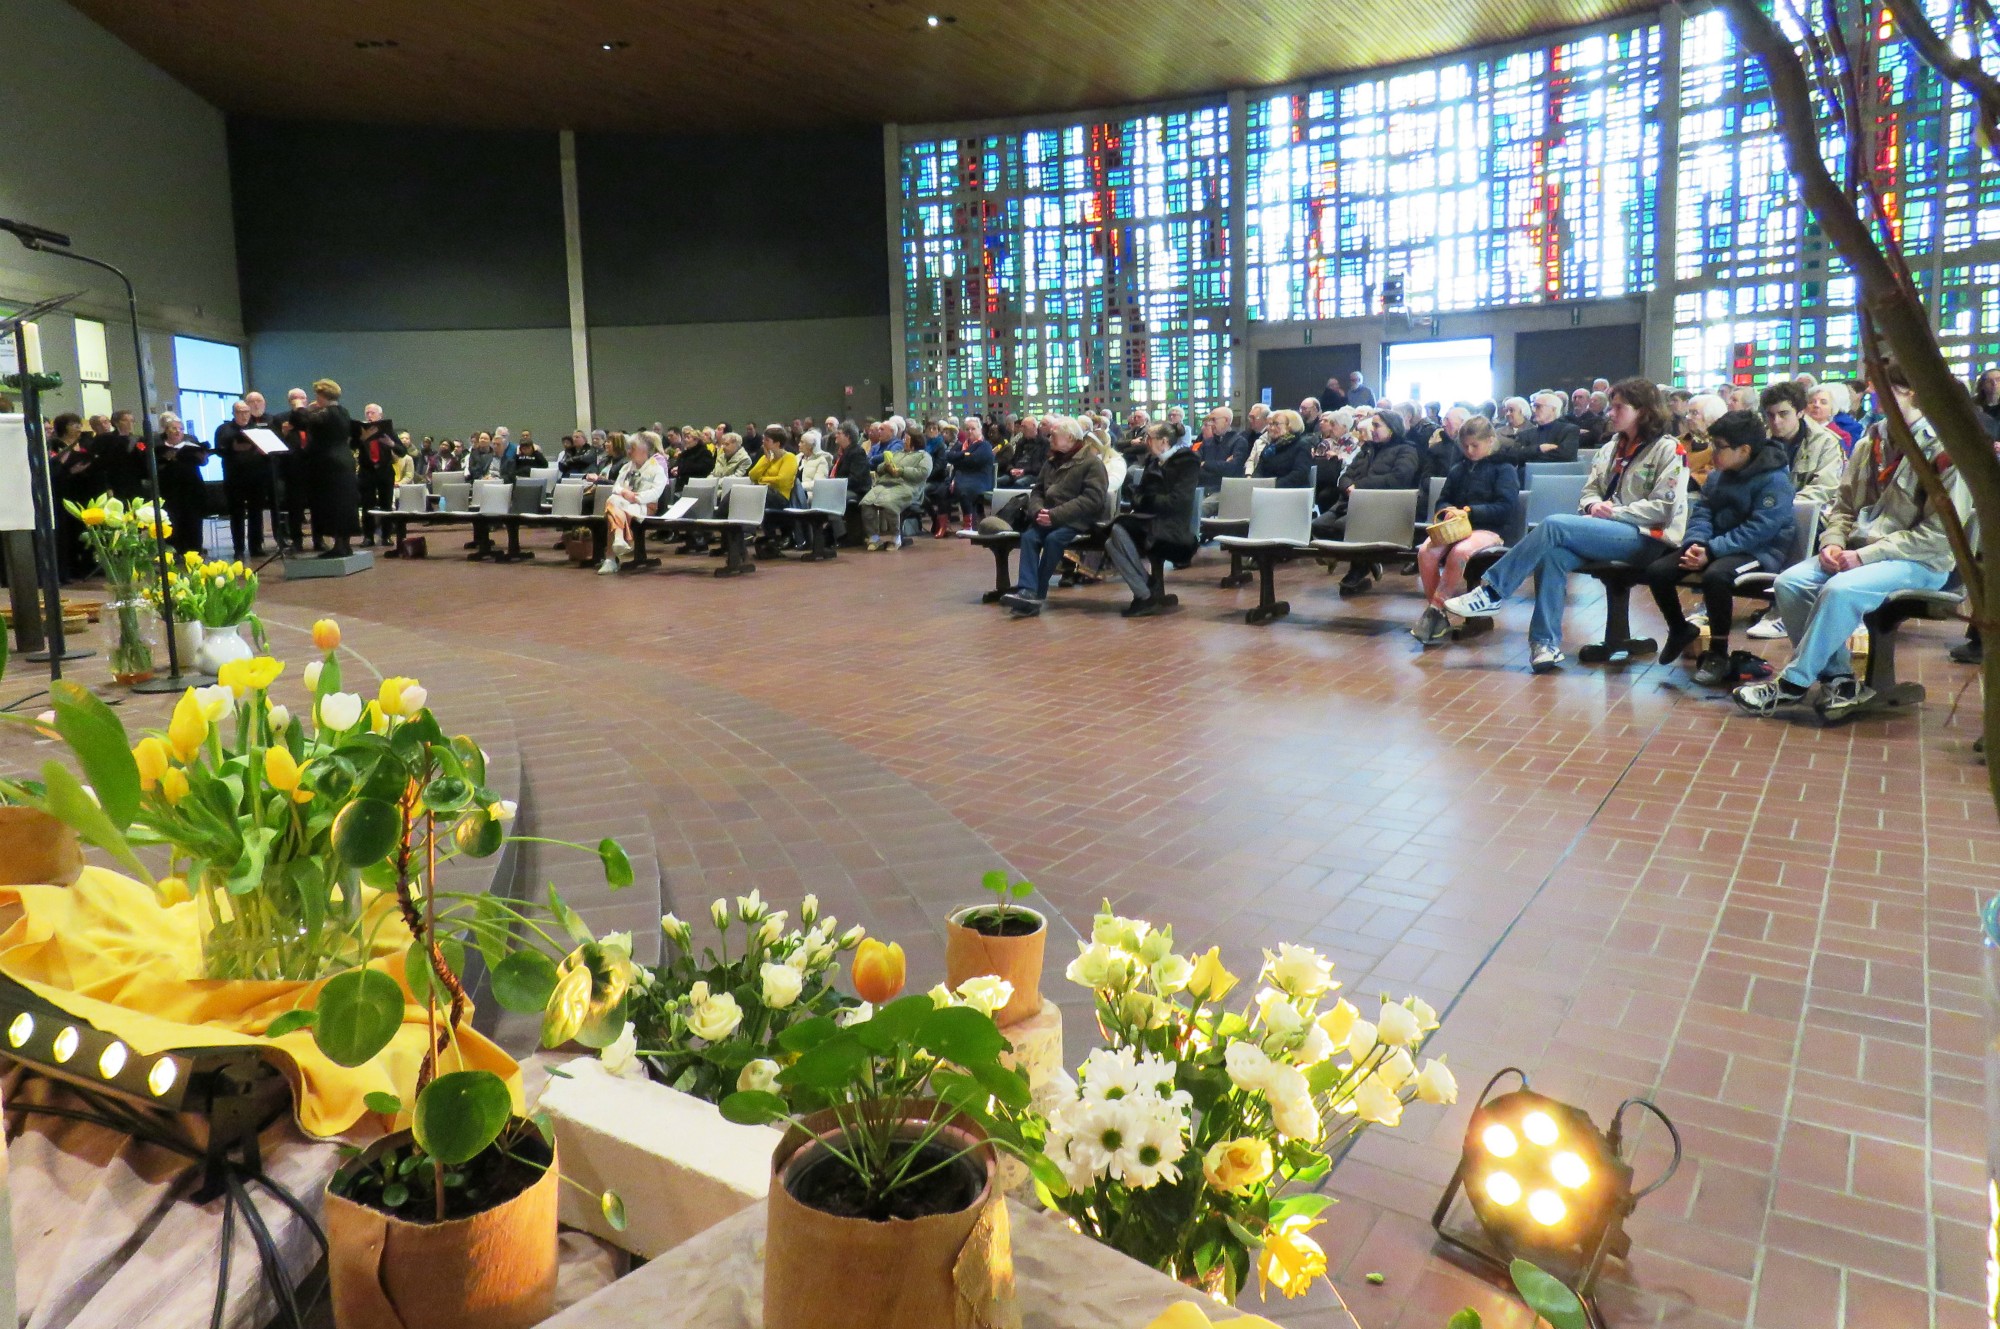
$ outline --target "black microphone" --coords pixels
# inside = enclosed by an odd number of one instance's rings
[[[69,236],[27,223],[0,218],[0,230],[13,234],[31,249],[46,244],[67,248],[72,244]]]

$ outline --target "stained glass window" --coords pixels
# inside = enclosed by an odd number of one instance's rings
[[[1197,413],[1230,398],[1230,257],[1227,238],[1228,118],[1226,106],[1217,106],[964,138],[913,138],[901,147],[907,367],[912,410],[962,412],[991,406],[1019,410],[1182,406]]]
[[[1661,168],[1661,42],[1658,24],[1646,22],[1509,54],[1475,57],[1382,75],[1341,78],[1300,92],[1251,99],[1245,122],[1248,183],[1244,232],[1247,315],[1269,321],[1362,316],[1379,310],[1385,280],[1402,278],[1404,304],[1414,311],[1452,310],[1626,295],[1654,285],[1656,182]]]

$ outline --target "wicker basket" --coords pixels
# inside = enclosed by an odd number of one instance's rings
[[[1457,513],[1450,517],[1433,523],[1426,528],[1429,541],[1432,545],[1441,548],[1448,547],[1470,536],[1474,531],[1468,515]]]

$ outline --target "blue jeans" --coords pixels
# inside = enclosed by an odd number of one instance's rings
[[[1048,586],[1061,566],[1064,550],[1084,533],[1073,527],[1057,525],[1042,527],[1031,523],[1023,533],[1019,551],[1019,594],[1037,600],[1045,598]]]
[[[1908,589],[1934,590],[1942,588],[1950,576],[1909,560],[1885,560],[1829,575],[1814,556],[1784,571],[1775,583],[1775,605],[1793,644],[1793,657],[1781,676],[1798,687],[1809,687],[1817,680],[1852,675],[1855,670],[1846,643],[1865,615],[1880,606],[1890,594]]]
[[[1666,546],[1628,523],[1574,514],[1557,514],[1544,520],[1483,575],[1483,583],[1502,599],[1514,593],[1532,574],[1536,583],[1535,606],[1530,629],[1531,643],[1560,649],[1568,574],[1585,563],[1613,560],[1629,560],[1651,551],[1664,550]]]

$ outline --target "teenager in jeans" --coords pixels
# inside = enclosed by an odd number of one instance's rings
[[[1611,389],[1607,414],[1608,441],[1597,453],[1576,514],[1557,514],[1545,520],[1486,573],[1479,587],[1445,602],[1446,612],[1463,618],[1494,617],[1505,600],[1532,576],[1536,581],[1535,607],[1530,629],[1531,667],[1535,673],[1549,673],[1567,662],[1560,645],[1568,574],[1586,563],[1612,560],[1646,565],[1679,546],[1688,518],[1688,482],[1682,451],[1659,388],[1647,380],[1633,377]]]
[[[1728,645],[1737,575],[1750,570],[1778,571],[1794,532],[1794,491],[1789,474],[1790,460],[1782,443],[1769,437],[1758,417],[1748,412],[1727,412],[1705,430],[1713,470],[1691,506],[1689,522],[1680,547],[1661,556],[1647,570],[1646,581],[1670,629],[1659,660],[1670,665],[1701,635],[1682,610],[1679,587],[1682,577],[1697,573],[1707,613],[1711,644],[1698,660],[1694,680],[1710,687],[1731,680],[1732,666]]]
[[[1846,719],[1873,701],[1874,693],[1856,678],[1846,642],[1865,617],[1897,591],[1943,589],[1955,569],[1954,558],[1940,512],[1932,505],[1912,468],[1878,421],[1858,443],[1822,531],[1817,555],[1783,572],[1775,587],[1776,607],[1793,644],[1793,657],[1776,678],[1736,688],[1731,697],[1744,711],[1762,716],[1805,703],[1816,685],[1821,689],[1816,709],[1824,720]],[[1975,547],[1978,541],[1976,516],[1968,490],[1919,407],[1899,367],[1891,365],[1887,373],[1895,401],[1921,449],[1939,471],[1950,500]]]

